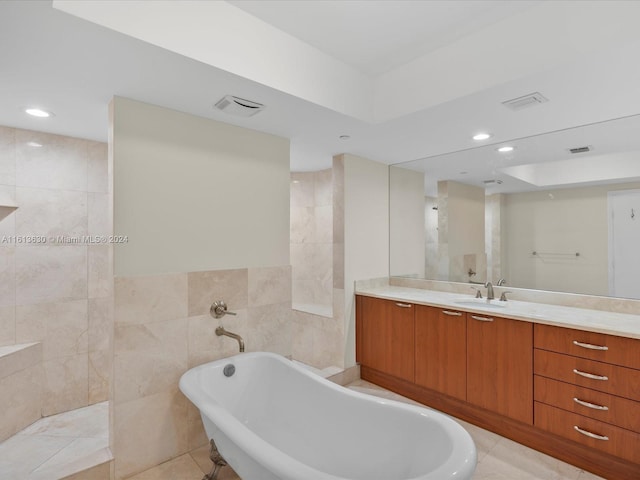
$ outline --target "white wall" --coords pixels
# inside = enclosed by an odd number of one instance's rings
[[[352,155],[344,154],[344,264],[345,330],[346,343],[345,354],[345,367],[355,365],[355,312],[354,281],[389,276],[389,166]]]
[[[640,183],[609,186],[602,186],[571,189],[562,189],[506,195],[505,206],[505,228],[508,232],[506,244],[508,264],[505,276],[509,284],[521,287],[599,295],[608,295],[608,236],[607,191],[638,188]],[[539,255],[533,256],[532,251],[537,251]],[[579,257],[574,256],[576,252],[580,253]]]
[[[394,276],[415,276],[423,279],[425,272],[425,217],[424,174],[420,172],[392,166],[389,170],[390,251],[390,274]]]
[[[115,245],[115,276],[273,266],[289,264],[289,143],[286,139],[118,97],[113,101],[114,167],[114,232],[128,237],[128,243]]]

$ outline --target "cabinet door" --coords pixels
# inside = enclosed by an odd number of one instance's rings
[[[462,400],[466,400],[466,352],[467,330],[465,314],[459,311],[416,305],[415,322],[415,383]]]
[[[385,373],[413,382],[414,378],[414,315],[415,305],[368,297],[362,297],[357,301],[362,313],[358,316],[361,323],[358,328],[361,338],[358,342],[359,351],[358,357],[361,364]]]
[[[531,323],[486,315],[467,313],[467,401],[483,408],[529,424],[533,424],[533,327]]]

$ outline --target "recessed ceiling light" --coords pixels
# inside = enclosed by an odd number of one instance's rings
[[[28,108],[24,110],[29,115],[41,118],[45,118],[53,116],[52,112],[45,111],[41,109],[35,108]]]
[[[514,150],[514,147],[510,146],[504,146],[497,149],[497,151],[501,153],[505,153],[510,152]]]
[[[347,140],[351,138],[350,135],[341,135],[340,134],[339,139],[345,141],[343,140]]]
[[[480,132],[473,136],[473,140],[480,141],[489,139],[492,135],[488,133],[482,132]]]
[[[28,146],[38,148],[43,146],[42,144],[34,141],[31,141],[27,142],[27,144]]]

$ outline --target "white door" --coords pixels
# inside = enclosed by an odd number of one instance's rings
[[[609,219],[609,294],[618,297],[640,299],[640,190],[625,190],[608,193]]]

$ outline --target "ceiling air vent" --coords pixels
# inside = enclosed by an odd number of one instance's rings
[[[487,179],[489,180],[485,180],[482,182],[486,185],[498,184],[499,185],[503,183],[503,181],[499,179]]]
[[[226,95],[215,104],[215,107],[226,113],[239,116],[248,117],[255,115],[266,107],[262,104],[230,95]]]
[[[520,97],[502,102],[502,104],[511,109],[517,111],[526,108],[544,103],[548,101],[548,99],[538,92],[535,92],[530,94]]]
[[[591,151],[593,147],[589,146],[584,146],[580,147],[570,148],[567,150],[572,154],[583,153]]]

